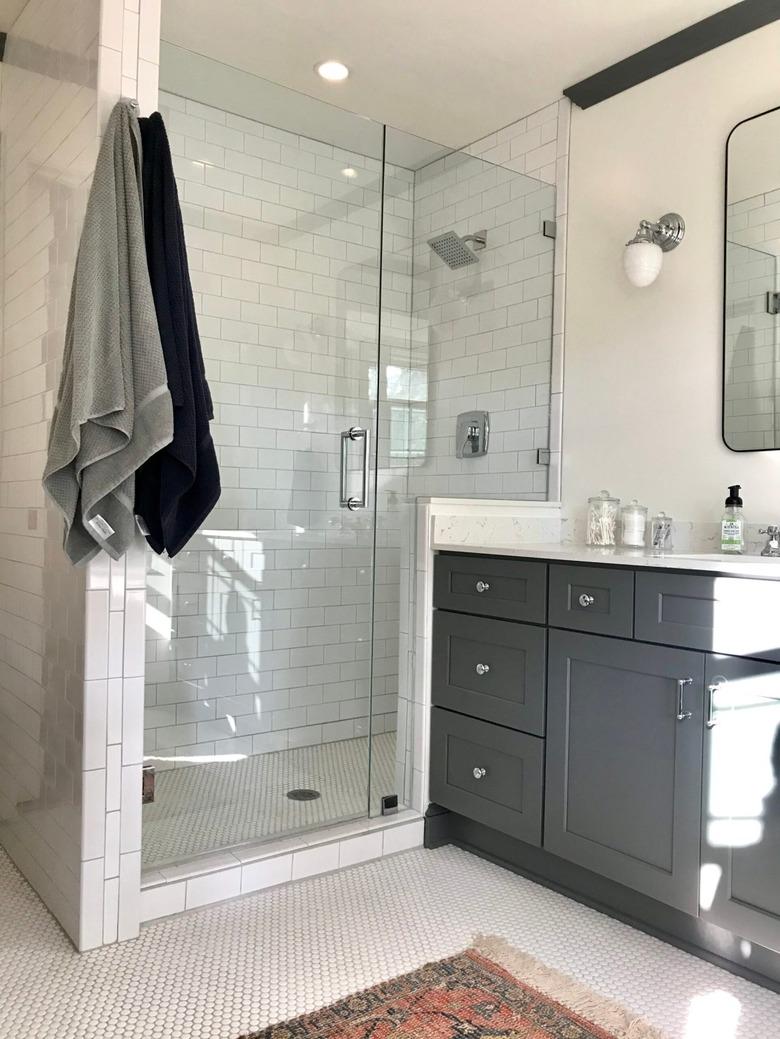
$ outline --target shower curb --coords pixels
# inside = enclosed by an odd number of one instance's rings
[[[145,924],[191,910],[222,902],[290,882],[320,875],[422,846],[424,823],[421,813],[405,810],[390,818],[364,819],[340,824],[296,837],[241,846],[230,851],[206,856],[143,874],[141,884],[141,923]]]

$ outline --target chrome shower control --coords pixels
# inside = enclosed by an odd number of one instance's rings
[[[483,593],[489,590],[490,586],[488,582],[485,582],[479,579],[476,583],[476,591],[479,593]]]
[[[488,674],[490,670],[490,666],[488,664],[478,663],[475,669],[477,674],[481,676]]]
[[[586,608],[590,606],[595,602],[595,598],[593,596],[586,593],[582,593],[579,597],[578,601],[580,606]]]
[[[472,773],[475,780],[480,780],[486,776],[486,769],[483,767],[474,767]]]

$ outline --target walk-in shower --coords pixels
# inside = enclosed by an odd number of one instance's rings
[[[414,740],[419,738],[419,708],[413,698],[414,495],[436,492],[464,472],[472,493],[544,498],[536,462],[521,473],[516,431],[532,446],[546,446],[553,245],[541,236],[542,219],[552,217],[553,188],[531,178],[400,133],[192,53],[162,44],[160,109],[166,121],[179,185],[201,338],[215,410],[212,429],[222,472],[223,497],[205,526],[174,561],[150,556],[148,574],[145,764],[154,774],[154,799],[143,808],[143,858],[146,869],[219,849],[382,812],[382,798],[396,794],[402,806],[412,798]],[[472,408],[490,409],[493,428],[489,455],[455,460],[451,445],[456,414]],[[428,248],[448,231],[478,263],[463,271],[448,247]]]

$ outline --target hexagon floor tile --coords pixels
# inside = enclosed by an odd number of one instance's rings
[[[243,1032],[318,1008],[355,991],[465,948],[477,933],[493,933],[646,1017],[673,1039],[776,1039],[780,1034],[780,996],[749,983],[551,891],[450,846],[433,851],[417,850],[161,921],[143,929],[140,939],[79,956],[6,856],[0,851],[0,1038],[5,1039],[234,1039]]]

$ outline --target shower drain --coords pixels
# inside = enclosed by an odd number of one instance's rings
[[[319,799],[321,795],[318,790],[306,788],[296,788],[287,792],[287,798],[294,801],[304,802]]]

